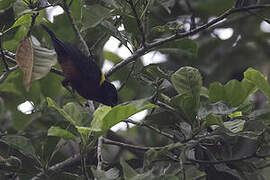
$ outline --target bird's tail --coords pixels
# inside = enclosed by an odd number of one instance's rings
[[[56,37],[56,36],[46,25],[42,24],[40,24],[41,26],[42,27],[46,30],[52,39],[55,39]]]
[[[56,36],[46,25],[42,24],[40,24],[46,31],[50,36],[53,43],[53,45],[55,49],[55,50],[59,56],[60,55],[64,53],[63,51],[65,50],[65,48],[64,43],[56,37]]]

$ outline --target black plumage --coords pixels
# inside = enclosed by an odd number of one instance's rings
[[[103,104],[107,105],[112,106],[116,105],[118,97],[117,96],[117,91],[115,87],[110,82],[106,81],[103,74],[98,66],[91,57],[88,57],[81,52],[77,47],[70,43],[61,40],[57,38],[53,32],[46,26],[42,24],[41,26],[47,31],[51,38],[54,47],[57,54],[59,64],[60,64],[65,78],[62,83],[65,86],[69,85],[75,90],[83,97],[90,100],[94,100]]]

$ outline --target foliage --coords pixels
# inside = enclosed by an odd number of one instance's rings
[[[34,180],[46,178],[53,179],[162,179],[179,180],[192,179],[250,179],[254,180],[269,179],[270,131],[269,127],[270,113],[268,102],[270,98],[270,86],[266,76],[269,72],[269,33],[260,27],[269,26],[269,3],[265,0],[258,1],[208,0],[203,1],[175,0],[104,0],[98,1],[84,0],[1,0],[0,5],[0,73],[0,179],[30,179]],[[76,94],[72,94],[61,85],[62,76],[49,36],[40,28],[39,23],[44,23],[53,30],[60,39],[71,42],[87,52],[89,48],[98,63],[101,67],[106,59],[115,65],[107,74],[107,80],[120,82],[118,105],[114,107],[92,104]],[[131,54],[127,59],[114,52],[104,50],[104,46],[111,36],[119,40],[119,46],[126,47]],[[149,52],[166,54],[166,62],[144,66],[142,56]],[[54,22],[50,24],[46,11],[49,7],[58,5],[63,8],[64,13],[54,17]],[[230,38],[223,39],[218,30],[228,30],[234,32]],[[28,101],[31,107],[27,113],[20,110],[20,105]],[[140,121],[135,121],[133,115],[143,112],[147,115]],[[126,130],[113,131],[110,129],[121,122]]]

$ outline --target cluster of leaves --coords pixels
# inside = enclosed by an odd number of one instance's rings
[[[67,13],[56,16],[53,24],[48,23],[46,9],[53,5],[60,5],[70,11],[80,31],[99,64],[102,65],[106,58],[114,64],[125,61],[115,53],[103,50],[104,45],[112,35],[119,40],[121,46],[125,46],[133,52],[147,47],[147,43],[160,41],[179,33],[187,32],[187,25],[195,29],[197,25],[207,23],[209,19],[234,6],[234,0],[211,0],[190,2],[186,1],[165,0],[103,0],[99,1],[85,0],[0,0],[1,36],[1,50],[8,50],[5,60],[11,70],[6,69],[5,63],[0,63],[0,70],[7,74],[6,78],[0,81],[0,138],[0,179],[7,179],[11,176],[23,179],[38,179],[44,176],[52,176],[49,178],[80,179],[89,176],[98,179],[189,179],[195,178],[208,179],[266,179],[270,176],[267,172],[269,161],[269,108],[257,109],[251,99],[259,90],[269,101],[270,95],[270,87],[265,76],[255,69],[245,67],[252,65],[251,60],[256,59],[257,67],[265,62],[269,56],[267,51],[269,34],[259,31],[259,24],[269,12],[262,11],[263,15],[258,15],[253,19],[235,24],[239,18],[232,19],[220,24],[219,28],[231,27],[235,32],[230,40],[222,41],[212,28],[194,38],[184,38],[168,42],[160,46],[154,46],[146,51],[157,51],[167,55],[167,63],[145,66],[138,60],[135,65],[127,65],[110,76],[110,80],[116,80],[125,85],[119,92],[119,105],[115,107],[101,106],[92,114],[84,107],[79,106],[66,89],[61,86],[62,77],[55,73],[49,73],[52,66],[57,68],[55,52],[40,46],[52,47],[46,33],[40,30],[38,23],[47,23],[59,38],[79,45],[81,43],[75,35]],[[138,124],[116,135],[109,130],[121,121]],[[26,101],[31,101],[33,108],[29,115],[18,110],[18,105]],[[242,80],[229,80],[224,86],[221,82],[226,82],[234,71],[245,69]],[[147,114],[142,122],[136,123],[129,119],[132,115],[146,110]],[[98,137],[103,141],[98,145],[102,150],[101,154],[96,149]],[[73,158],[74,152],[82,155],[82,159]],[[237,9],[245,5],[237,0]],[[252,28],[241,28],[247,24],[253,24]],[[17,63],[21,70],[17,69],[13,63]],[[231,66],[237,61],[240,65]],[[261,5],[268,2],[261,0]],[[219,81],[210,84],[214,79]],[[263,47],[258,53],[258,47]],[[140,144],[144,146],[137,146],[133,144]]]

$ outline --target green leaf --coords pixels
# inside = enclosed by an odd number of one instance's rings
[[[103,122],[104,124],[103,120],[106,115],[110,112],[112,108],[109,106],[101,106],[103,107],[99,107],[94,113],[94,117],[92,122],[91,125],[91,126],[94,131],[102,131],[101,127],[103,127]]]
[[[129,166],[130,165],[126,163],[125,160],[121,159],[120,162],[121,165],[123,169],[123,173],[124,179],[129,179],[133,178],[137,176],[139,176],[139,175],[133,168]]]
[[[52,107],[56,109],[62,116],[75,126],[76,126],[76,121],[72,118],[73,117],[69,114],[63,109],[59,107],[58,106],[55,102],[55,101],[48,97],[47,98],[48,107]]]
[[[169,13],[167,14],[171,14],[171,7],[172,9],[175,3],[175,0],[157,0],[157,2]]]
[[[199,100],[196,98],[195,98],[189,94],[181,94],[183,95],[178,95],[172,98],[171,100],[171,104],[175,107],[176,107],[182,112],[183,112],[188,123],[192,125],[196,125],[193,123],[196,123],[196,118],[199,107]]]
[[[119,176],[119,170],[115,168],[112,168],[106,171],[96,169],[92,168],[91,169],[93,173],[95,178],[99,180],[114,180],[118,178]]]
[[[91,135],[92,131],[92,129],[88,127],[76,126],[75,126],[78,131],[82,136],[83,134],[83,137],[89,137]]]
[[[165,53],[187,53],[192,55],[196,57],[197,57],[198,52],[198,48],[197,43],[193,40],[186,38],[183,39],[174,41],[167,43],[159,48],[158,49],[160,52]]]
[[[224,126],[223,123],[223,121],[221,115],[211,114],[213,113],[209,114],[206,116],[205,126],[206,125],[208,127],[213,125]]]
[[[108,18],[111,12],[110,10],[105,7],[98,4],[93,4],[95,5],[87,6],[83,6],[82,11],[82,22],[83,26],[82,30],[89,29],[87,28],[92,28],[96,26],[101,23],[104,19]]]
[[[51,98],[47,97],[48,106],[51,107],[55,108],[61,115],[75,126],[86,126],[90,124],[91,117],[89,112],[85,109],[77,105],[76,103],[70,102],[63,106],[63,108],[60,108]]]
[[[179,94],[180,95],[185,94],[189,94],[195,97],[195,96],[199,96],[202,85],[202,78],[200,72],[196,68],[185,66],[187,67],[183,67],[178,70],[171,76],[171,80],[173,84],[173,85]]]
[[[108,51],[103,51],[104,53],[104,58],[110,61],[115,64],[116,64],[122,61],[124,59],[121,58],[116,54],[112,52]]]
[[[8,7],[12,7],[10,6],[15,2],[17,1],[15,0],[1,0],[0,3],[0,10],[10,8]]]
[[[225,11],[230,8],[232,8],[235,2],[235,0],[218,0],[220,1],[212,0],[203,0],[205,1],[201,1],[195,4],[197,5],[194,7],[193,8],[200,12],[206,13],[211,16],[212,15],[217,15],[224,12]]]
[[[158,64],[152,64],[145,66],[143,69],[143,73],[145,73],[145,75],[149,76],[150,79],[155,80],[157,78],[170,79],[170,75],[169,73],[165,73],[159,66]]]
[[[238,106],[242,104],[247,100],[248,96],[252,94],[256,89],[255,85],[253,84],[249,81],[245,79],[244,78],[241,82],[234,80],[229,81],[226,85],[222,85],[221,83],[217,82],[211,83],[209,89],[209,93],[210,101],[213,103],[220,101],[224,101],[224,102],[229,104],[230,106],[234,107]]]
[[[241,116],[242,116],[242,111],[237,111],[231,114],[229,114],[230,119],[231,118],[235,118]]]
[[[19,26],[23,26],[25,29],[29,29],[28,28],[30,25],[32,21],[32,14],[23,14],[23,15],[19,17],[11,27],[4,32],[6,32],[14,28]],[[45,18],[41,16],[37,16],[36,21],[37,24],[42,22],[46,23],[44,22],[48,22]]]
[[[241,132],[243,130],[245,122],[246,122],[245,120],[237,119],[236,120],[225,122],[224,123],[225,128],[229,129],[231,132],[236,133]]]
[[[254,84],[258,89],[262,91],[264,95],[268,98],[269,101],[270,99],[270,87],[268,81],[267,81],[265,76],[263,74],[256,70],[252,68],[250,68],[244,72],[244,78],[248,80],[250,82]]]
[[[196,118],[200,103],[200,94],[202,86],[202,78],[198,70],[192,67],[182,67],[171,76],[171,80],[175,88],[179,94],[171,99],[171,103],[175,106],[179,108],[185,115],[189,122],[190,123],[194,125],[195,121],[196,123]]]
[[[16,149],[26,156],[32,158],[36,159],[36,152],[30,140],[30,139],[27,138],[23,136],[15,135],[9,135],[2,137],[0,140],[1,141],[12,147]]]
[[[116,106],[112,108],[105,106],[99,107],[94,114],[94,116],[93,120],[91,124],[91,127],[93,131],[100,131],[104,132],[108,130],[113,126],[122,121],[139,112],[150,108],[154,108],[156,106],[144,99],[140,100],[133,101],[129,104]]]
[[[31,14],[26,14],[18,18],[12,26],[11,28],[14,28],[21,25],[28,26],[31,24],[32,19]]]
[[[56,126],[52,126],[48,131],[47,135],[49,136],[53,136],[60,137],[66,140],[71,140],[75,141],[76,136],[74,135],[70,132],[66,130]]]

